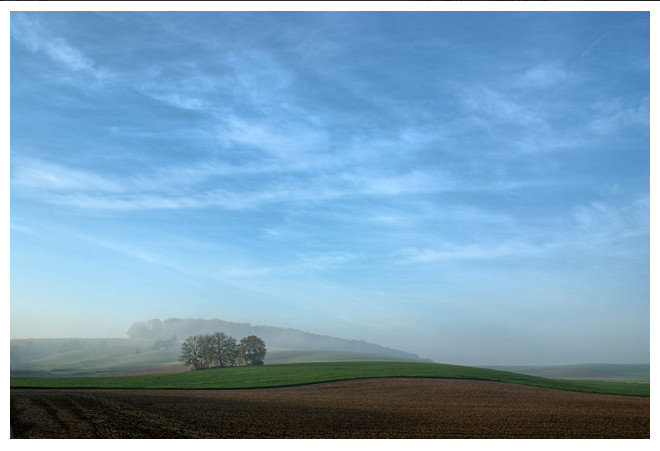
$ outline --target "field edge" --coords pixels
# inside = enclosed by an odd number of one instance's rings
[[[176,373],[132,376],[90,377],[10,377],[10,388],[52,388],[181,389],[210,389],[217,390],[278,388],[353,380],[385,378],[462,379],[511,383],[536,387],[580,392],[643,397],[650,397],[650,383],[552,379],[498,370],[436,363],[410,362],[372,362],[326,362],[281,364],[247,367],[220,368]]]

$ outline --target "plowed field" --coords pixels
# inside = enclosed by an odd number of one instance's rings
[[[441,379],[369,379],[284,388],[248,390],[181,390],[11,389],[11,438],[650,438],[650,399],[644,398],[577,393],[493,382]]]

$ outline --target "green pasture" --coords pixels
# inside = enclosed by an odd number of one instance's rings
[[[595,393],[640,396],[649,396],[650,384],[646,382],[550,379],[491,369],[432,363],[408,362],[337,362],[305,363],[223,368],[158,375],[97,377],[10,378],[11,388],[91,388],[136,389],[239,389],[284,387],[356,379],[397,377],[420,378],[448,378],[481,380],[513,383],[548,388]]]

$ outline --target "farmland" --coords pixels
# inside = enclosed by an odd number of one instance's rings
[[[506,382],[547,388],[607,394],[642,396],[649,396],[649,384],[637,381],[590,381],[550,379],[497,370],[446,364],[415,362],[321,362],[317,363],[271,365],[252,367],[224,368],[166,374],[158,374],[134,376],[99,377],[11,378],[11,388],[101,388],[124,389],[233,389],[270,388],[301,385],[357,379],[393,377],[444,378],[483,380],[499,382]]]
[[[649,398],[580,393],[497,382],[454,379],[378,378],[266,389],[215,390],[37,389],[11,389],[11,435],[16,438],[650,438]]]
[[[550,379],[497,370],[453,365],[415,362],[325,362],[239,367],[132,376],[11,378],[11,434],[17,438],[380,438],[646,438],[649,434],[649,384],[638,381],[589,381]]]

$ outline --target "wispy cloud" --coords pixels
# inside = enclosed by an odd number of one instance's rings
[[[12,160],[12,184],[18,188],[33,192],[41,193],[45,191],[57,192],[72,191],[85,191],[118,192],[123,191],[123,187],[117,182],[109,179],[94,172],[71,168],[58,164],[34,158],[20,158]]]
[[[30,235],[35,235],[36,233],[32,228],[16,222],[14,221],[10,221],[10,230],[13,231]]]
[[[603,41],[610,33],[604,33],[590,43],[580,54],[580,59],[583,59],[589,56]]]
[[[403,249],[398,252],[398,264],[426,264],[462,260],[487,260],[504,258],[526,254],[537,251],[542,248],[535,247],[519,242],[509,242],[490,246],[482,244],[467,244],[463,245],[447,244],[432,248],[409,248]]]
[[[97,74],[93,61],[84,55],[78,50],[72,47],[62,38],[56,38],[44,45],[43,49],[51,58],[64,64],[75,71],[85,71],[93,74]]]
[[[98,67],[93,60],[85,55],[79,50],[69,44],[65,39],[51,34],[38,20],[30,18],[24,14],[12,13],[12,17],[11,36],[18,41],[27,47],[30,51],[35,53],[39,52],[48,55],[51,59],[60,63],[73,71],[85,72],[99,79],[103,78],[107,75],[106,71]]]
[[[555,255],[559,252],[570,255],[580,255],[585,251],[602,253],[619,252],[628,252],[616,244],[629,239],[642,239],[640,251],[644,252],[644,239],[650,236],[650,204],[648,196],[640,195],[626,200],[612,198],[592,202],[573,208],[572,216],[552,222],[548,217],[539,223],[520,220],[515,221],[511,218],[498,218],[497,214],[473,210],[467,217],[459,212],[451,217],[443,218],[445,222],[461,221],[484,230],[488,227],[489,232],[483,232],[479,238],[472,242],[465,240],[456,240],[432,246],[405,247],[392,254],[393,259],[400,265],[421,265],[461,261],[482,261]]]
[[[650,232],[650,198],[645,195],[631,199],[627,202],[615,202],[611,200],[602,200],[590,202],[589,204],[576,207],[574,211],[574,218],[581,240],[588,244],[610,243],[629,238],[649,236]]]
[[[251,49],[238,52],[232,52],[225,57],[225,63],[231,69],[232,77],[232,82],[236,84],[238,89],[238,94],[241,98],[249,100],[258,105],[271,104],[282,98],[282,94],[290,87],[294,80],[294,75],[275,59],[271,53],[262,50]]]
[[[595,106],[595,118],[589,122],[588,128],[599,135],[614,135],[622,129],[630,127],[636,127],[643,130],[648,130],[650,123],[650,101],[648,97],[644,97],[637,105],[624,105],[621,99],[611,99],[607,101],[601,102]]]
[[[529,69],[523,73],[520,79],[520,83],[524,86],[538,88],[547,88],[562,82],[566,80],[569,76],[568,72],[562,67],[556,64],[541,64]]]
[[[195,64],[184,60],[172,62],[166,65],[158,65],[152,66],[139,76],[134,75],[136,88],[142,93],[147,96],[175,107],[190,110],[204,111],[213,109],[213,103],[209,99],[217,96],[218,79],[207,74]]]
[[[327,269],[337,267],[357,261],[364,258],[364,256],[360,254],[347,252],[324,252],[318,253],[303,254],[299,256],[302,266],[306,268],[321,269]]]
[[[258,280],[269,277],[281,279],[297,278],[302,274],[308,275],[312,273],[322,273],[329,270],[340,269],[365,259],[366,255],[356,253],[335,251],[336,252],[321,252],[299,253],[288,262],[270,266],[256,263],[245,257],[235,256],[230,264],[224,265],[212,271],[213,277],[223,280],[232,279],[253,279]]]
[[[342,178],[354,186],[358,192],[364,195],[376,195],[395,196],[404,194],[419,193],[444,192],[456,190],[457,186],[456,181],[448,174],[440,170],[432,170],[428,171],[420,170],[413,170],[407,172],[394,174],[372,173],[374,172],[349,173],[343,174]]]
[[[503,183],[493,180],[469,184],[438,168],[399,170],[386,166],[369,168],[352,165],[350,159],[346,162],[330,162],[321,158],[321,162],[304,158],[292,161],[267,160],[255,159],[242,164],[232,164],[221,162],[202,162],[196,165],[155,167],[126,173],[112,173],[76,168],[35,158],[17,158],[12,163],[12,184],[16,193],[42,202],[88,209],[102,209],[118,211],[167,209],[197,209],[211,207],[233,210],[251,210],[277,204],[317,203],[341,199],[376,198],[394,198],[407,195],[475,191],[497,191],[518,188],[521,184]]]
[[[491,88],[484,86],[472,86],[474,87],[465,88],[462,95],[463,104],[467,111],[474,116],[487,125],[500,123],[507,124],[513,124],[523,126],[537,126],[544,125],[544,120],[535,109],[528,105],[514,99],[510,96]]]
[[[206,105],[202,99],[175,92],[153,92],[149,95],[157,100],[159,100],[179,108],[194,110],[204,110]]]
[[[243,279],[260,278],[274,274],[281,273],[281,267],[263,266],[250,266],[244,263],[231,262],[231,265],[217,269],[213,272],[213,277],[223,280],[230,279]]]
[[[313,161],[315,154],[321,154],[319,148],[326,145],[327,139],[323,131],[305,124],[305,118],[301,117],[301,123],[296,123],[291,120],[287,121],[277,120],[250,120],[236,116],[231,116],[226,125],[220,132],[219,137],[221,141],[250,147],[255,150],[265,152],[267,156],[272,156],[287,161],[298,160],[304,155],[308,161]]]

